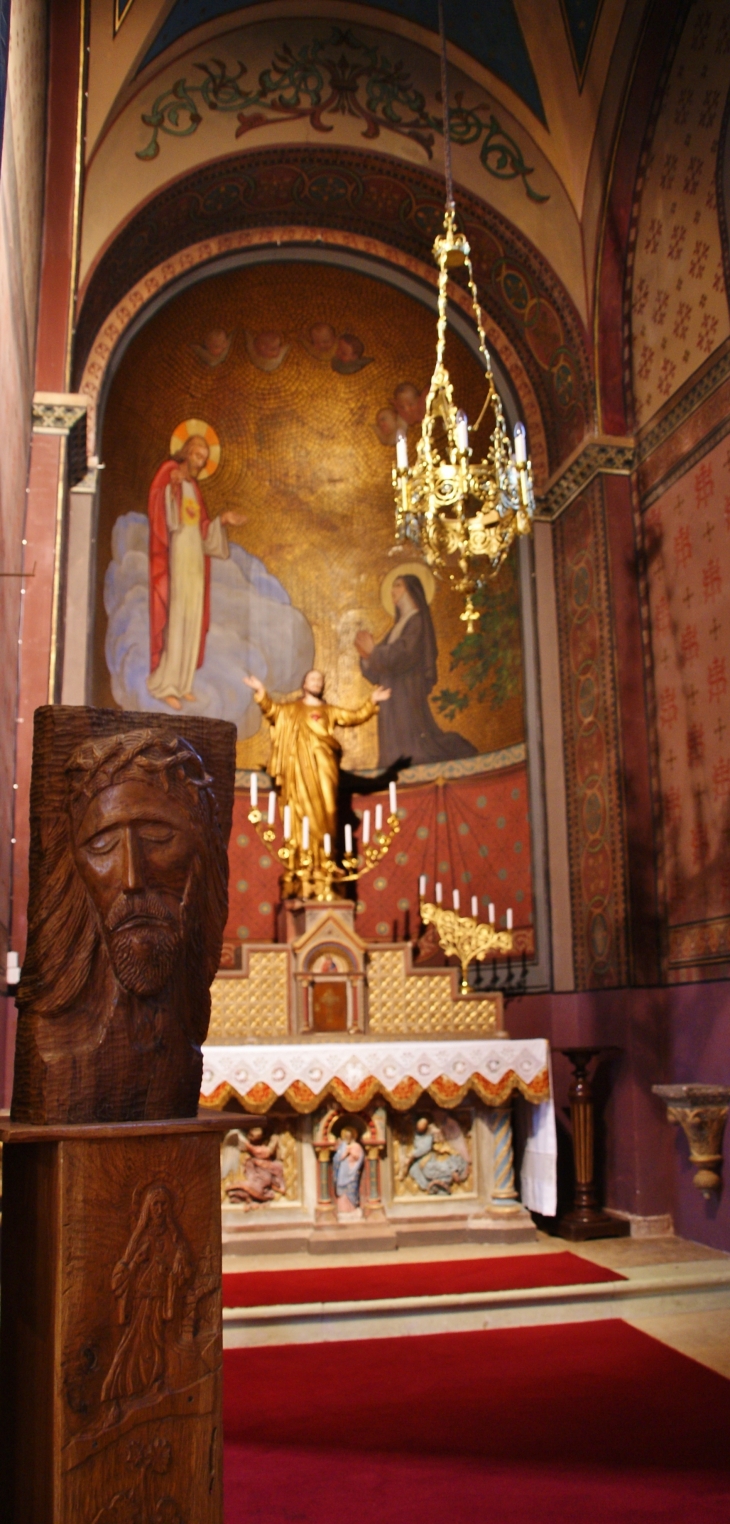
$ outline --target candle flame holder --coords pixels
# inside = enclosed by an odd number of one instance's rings
[[[316,867],[311,849],[305,850],[293,836],[285,837],[281,846],[277,849],[277,856],[285,866],[280,881],[282,899],[296,897],[305,900],[315,899],[319,902],[331,902],[338,897],[337,890],[340,885],[358,880],[373,869],[386,855],[394,838],[400,832],[400,822],[397,811],[388,815],[386,829],[376,832],[373,841],[363,848],[361,853],[344,853],[341,866],[333,856],[324,855]],[[272,849],[277,833],[257,805],[249,811],[248,818],[263,843]]]
[[[491,923],[480,923],[470,916],[461,916],[457,911],[446,909],[439,905],[421,900],[420,910],[422,921],[427,925],[434,924],[440,945],[446,954],[458,957],[462,968],[461,994],[469,994],[468,969],[472,961],[479,961],[496,952],[511,953],[513,946],[513,935],[511,931],[497,931]]]

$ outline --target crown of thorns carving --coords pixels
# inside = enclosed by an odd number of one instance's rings
[[[213,781],[193,747],[181,737],[159,735],[148,728],[101,740],[86,741],[74,752],[65,767],[69,780],[69,793],[71,802],[90,798],[118,781],[121,776],[142,778],[148,781],[159,781],[166,792],[177,785],[192,789],[192,798],[197,798],[211,787]]]

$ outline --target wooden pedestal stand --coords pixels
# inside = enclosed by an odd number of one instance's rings
[[[6,1122],[0,1129],[3,1147],[2,1311],[0,1329],[0,1513],[14,1524],[222,1524],[221,1408],[222,1360],[219,1132],[228,1122],[219,1114],[209,1118],[145,1123],[30,1126]]]
[[[571,1241],[582,1241],[607,1237],[627,1236],[630,1231],[630,1222],[613,1216],[597,1207],[597,1190],[594,1178],[594,1114],[593,1093],[589,1070],[592,1060],[611,1051],[605,1047],[565,1047],[556,1050],[569,1058],[574,1070],[569,1092],[573,1140],[574,1168],[574,1203],[571,1211],[560,1219],[557,1230],[560,1236]]]

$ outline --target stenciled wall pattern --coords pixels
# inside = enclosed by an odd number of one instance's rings
[[[727,715],[730,690],[730,440],[727,436],[650,507],[644,517],[655,686],[667,922],[665,957],[671,979],[696,978],[697,965],[706,964],[706,977],[718,972],[718,964],[730,965],[730,722]]]
[[[730,73],[730,3],[726,0],[709,0],[690,6],[657,117],[643,183],[636,235],[632,293],[632,381],[636,424],[642,428],[726,339],[730,329],[718,216],[716,175],[720,128]]]

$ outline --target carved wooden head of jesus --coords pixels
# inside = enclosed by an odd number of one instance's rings
[[[227,857],[210,776],[194,747],[180,736],[148,728],[87,740],[72,750],[63,769],[65,787],[59,810],[43,826],[43,851],[36,866],[40,892],[31,892],[28,951],[18,992],[19,1019],[13,1113],[19,1120],[52,1121],[124,1120],[194,1114],[199,1093],[202,1043],[207,1032],[210,1010],[209,986],[217,970],[227,909]]]

